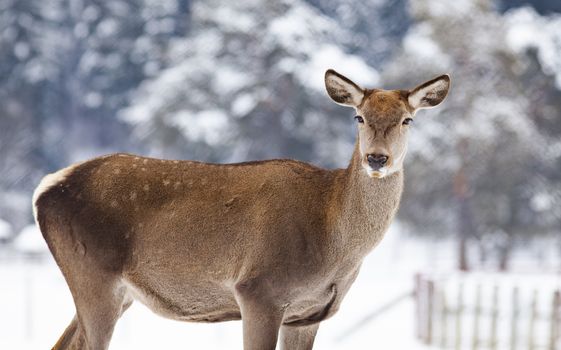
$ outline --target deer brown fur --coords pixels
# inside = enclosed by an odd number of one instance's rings
[[[35,214],[42,233],[71,290],[77,313],[54,349],[108,349],[115,322],[134,300],[138,300],[160,315],[177,320],[201,322],[214,322],[243,319],[244,349],[275,349],[280,328],[282,349],[311,349],[319,323],[334,314],[357,275],[363,258],[379,243],[397,211],[403,184],[402,163],[406,148],[407,129],[404,120],[412,118],[417,109],[437,105],[444,99],[449,87],[449,78],[443,75],[410,91],[365,90],[332,70],[326,72],[326,87],[331,97],[338,103],[354,107],[363,122],[359,123],[358,138],[350,164],[346,169],[327,170],[293,160],[274,160],[223,165],[196,162],[153,159],[126,154],[109,155],[77,164],[45,177],[34,195]],[[371,155],[379,153],[386,157],[373,163]]]

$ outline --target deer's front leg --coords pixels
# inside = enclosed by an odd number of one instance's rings
[[[282,309],[276,305],[273,298],[259,285],[254,281],[240,283],[236,285],[236,296],[241,312],[243,328],[243,338],[244,350],[274,350],[276,346],[279,329],[282,323],[283,313]]]
[[[281,331],[281,350],[311,350],[313,346],[314,341],[317,331],[319,327],[319,323],[308,326],[297,327],[289,326],[282,326]]]

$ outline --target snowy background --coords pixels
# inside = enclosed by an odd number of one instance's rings
[[[443,281],[441,288],[453,296],[460,283],[499,284],[505,291],[515,285],[525,286],[527,296],[538,286],[543,287],[541,305],[560,286],[561,238],[561,3],[556,0],[369,0],[245,0],[241,1],[197,0],[0,0],[0,349],[34,349],[52,346],[73,315],[73,305],[65,283],[33,225],[30,197],[41,176],[80,160],[112,152],[128,152],[165,158],[228,162],[273,158],[295,158],[330,168],[347,166],[355,135],[352,111],[331,103],[323,88],[323,72],[331,67],[367,87],[408,88],[445,72],[452,75],[452,91],[440,108],[419,114],[413,126],[406,165],[406,188],[396,225],[368,260],[338,315],[321,327],[316,344],[321,349],[377,348],[398,349],[425,348],[417,338],[414,298],[392,301],[413,291],[415,273],[424,273]],[[153,348],[164,338],[167,349],[185,348],[194,342],[207,349],[241,348],[241,324],[235,322],[216,325],[189,325],[161,319],[135,304],[117,327],[112,349]]]

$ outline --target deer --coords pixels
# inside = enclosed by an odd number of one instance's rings
[[[417,111],[442,104],[450,88],[450,75],[441,75],[410,90],[365,89],[330,68],[325,74],[325,85],[328,95],[336,104],[354,108],[358,134],[348,168],[326,169],[295,160],[282,159],[226,164],[157,159],[122,153],[108,155],[77,163],[44,177],[33,194],[34,217],[47,244],[69,287],[77,313],[52,349],[108,350],[115,323],[135,299],[155,313],[170,319],[193,322],[218,322],[242,319],[243,350],[273,350],[279,345],[284,350],[311,349],[320,323],[335,314],[358,273],[363,260],[380,242],[397,212],[403,188],[403,168],[409,129]]]

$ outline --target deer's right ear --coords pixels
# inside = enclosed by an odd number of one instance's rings
[[[438,105],[446,98],[450,88],[450,75],[445,74],[428,81],[409,91],[408,98],[408,103],[413,109],[415,111],[419,109],[436,107]]]
[[[364,96],[364,90],[349,79],[331,69],[328,69],[325,74],[325,85],[328,93],[332,100],[341,105],[355,107],[360,105]]]

